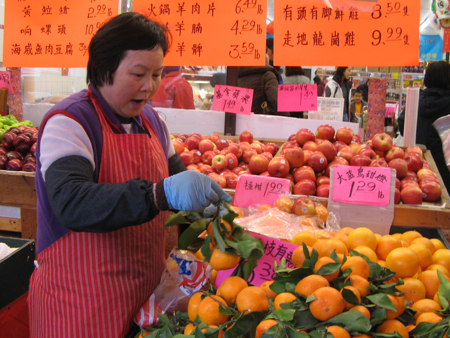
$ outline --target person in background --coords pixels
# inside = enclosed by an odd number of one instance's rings
[[[191,86],[188,81],[184,79],[179,67],[164,67],[162,74],[162,78],[160,86],[158,90],[152,98],[151,103],[153,107],[173,108],[184,109],[195,109],[193,91]]]
[[[210,80],[210,84],[214,89],[216,85],[226,85],[226,73],[219,72],[213,74]],[[207,93],[209,94],[206,94],[204,99],[200,108],[202,110],[207,110],[211,109],[212,105],[213,98],[213,94]]]
[[[351,104],[350,107],[350,122],[358,123],[360,118],[361,118],[361,114],[363,111],[363,107],[367,106],[367,102],[363,100],[363,93],[361,89],[357,88],[355,91],[354,95],[354,99]]]
[[[322,97],[324,94],[325,84],[320,77],[321,76],[316,75],[313,80],[314,82],[317,86],[317,93],[318,97]]]
[[[283,84],[284,82],[282,77],[283,73],[283,68],[278,66],[278,67],[273,66],[274,44],[273,46],[274,40],[273,38],[267,38],[266,41],[266,54],[268,55],[269,59],[269,65],[274,67],[280,76],[279,81],[280,84]]]
[[[362,96],[364,101],[368,102],[369,84],[370,79],[366,79],[368,80],[364,83],[361,84],[356,88],[359,89],[362,91]]]
[[[311,83],[310,79],[306,76],[305,77],[305,73],[302,68],[303,67],[285,67],[285,79],[283,83],[284,84],[309,84]],[[299,118],[303,118],[303,112],[290,112],[290,116],[293,117]]]
[[[89,337],[135,337],[133,318],[158,284],[165,265],[165,223],[169,209],[202,212],[206,206],[223,200],[231,203],[231,197],[223,191],[217,183],[207,176],[193,171],[187,171],[180,157],[175,153],[167,126],[151,106],[147,103],[158,90],[163,69],[163,59],[169,47],[169,34],[166,27],[148,19],[141,14],[126,12],[111,19],[97,31],[90,42],[87,75],[88,88],[59,102],[45,116],[40,126],[36,152],[37,170],[35,175],[37,199],[37,264],[30,280],[28,299],[30,338]]]
[[[351,68],[349,67],[338,67],[332,79],[326,84],[325,91],[325,97],[340,98],[344,98],[343,121],[349,121],[349,108],[351,97],[351,80],[350,82]]]
[[[446,187],[447,191],[450,191],[450,172],[446,164],[441,139],[433,124],[437,119],[450,114],[450,65],[444,61],[439,61],[430,64],[426,70],[424,81],[425,89],[421,90],[419,100],[416,139],[416,144],[422,144],[426,146],[427,150],[431,151],[432,156]],[[397,119],[400,133],[403,136],[405,116],[405,111],[404,109]]]

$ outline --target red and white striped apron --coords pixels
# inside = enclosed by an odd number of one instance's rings
[[[39,268],[35,270],[30,281],[29,305],[30,311],[30,329],[32,338],[99,337],[124,337],[129,330],[134,316],[158,284],[164,268],[164,250],[165,236],[163,225],[167,217],[167,212],[160,212],[152,221],[138,226],[127,227],[110,233],[100,233],[70,232],[39,254],[38,258]],[[136,178],[146,179],[155,182],[168,176],[168,163],[161,145],[151,125],[141,113],[143,125],[152,134],[150,139],[147,134],[114,134],[101,107],[93,94],[89,90],[88,94],[94,105],[102,127],[103,140],[102,155],[98,183],[121,183]]]

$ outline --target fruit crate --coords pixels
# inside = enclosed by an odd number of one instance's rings
[[[24,294],[28,291],[30,277],[34,269],[35,249],[35,241],[16,238],[0,237],[0,243],[4,243],[12,248],[17,248],[15,251],[0,261],[0,310],[6,306]]]
[[[395,226],[391,226],[390,230],[390,234],[399,233],[404,233],[408,231],[416,231],[418,232],[424,237],[431,239],[433,238],[438,239],[444,244],[447,249],[450,249],[450,245],[441,230],[442,229],[436,228],[429,228],[411,227]]]

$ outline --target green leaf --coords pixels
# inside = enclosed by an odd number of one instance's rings
[[[369,275],[369,279],[374,279],[378,277],[382,274],[383,268],[377,263],[369,261],[368,263],[370,271]]]
[[[295,311],[295,309],[284,309],[282,310],[276,310],[275,312],[278,317],[283,321],[289,321],[293,320]],[[283,305],[285,305],[285,304],[281,304],[283,309]],[[291,304],[286,304],[286,305],[290,305]]]
[[[167,219],[164,226],[166,228],[170,226],[172,226],[181,224],[185,223],[189,223],[189,222],[186,217],[189,213],[182,211],[179,212],[174,214],[171,214]]]
[[[206,338],[203,332],[202,332],[200,327],[198,325],[194,331],[195,335],[195,338]]]
[[[289,274],[294,280],[293,279],[293,283],[297,282],[302,279],[314,273],[313,269],[312,268],[308,268],[302,267],[303,268],[299,268],[291,270]]]
[[[431,323],[423,322],[418,325],[411,331],[410,332],[410,336],[422,336],[429,333],[435,328],[439,325]]]
[[[313,294],[311,294],[306,298],[306,302],[307,304],[317,299]]]
[[[448,329],[448,327],[440,327],[433,329],[430,333],[429,338],[443,338],[445,334]]]
[[[357,296],[349,289],[344,288],[342,291],[342,295],[344,300],[349,303],[355,305],[359,305],[360,303]]]
[[[240,241],[240,239],[237,243],[237,250],[242,258],[249,258],[258,260],[259,259],[263,256],[264,252],[264,247],[261,241],[261,240],[255,238],[252,240],[246,240]]]
[[[308,248],[306,244],[306,243],[303,242],[302,245],[303,252],[305,257],[305,259],[310,259],[310,256]]]
[[[330,259],[331,257],[336,263],[340,263],[339,257],[337,255],[335,251],[334,249],[330,255]]]
[[[439,290],[437,294],[438,298],[438,302],[442,308],[443,309],[447,309],[449,306],[450,305],[446,298],[442,296],[439,292]]]
[[[402,337],[397,331],[394,333],[371,333],[372,337],[375,338],[402,338]]]
[[[331,263],[321,266],[317,272],[317,274],[322,276],[332,274],[339,270],[341,266],[341,263]]]
[[[278,293],[278,294],[286,291],[285,284],[280,283],[276,281],[270,285],[270,288],[273,292]]]
[[[364,332],[368,332],[372,327],[368,319],[364,315],[357,311],[348,311],[335,316],[327,321],[325,322],[328,324],[334,324],[343,325],[346,330],[350,332],[353,331]]]
[[[221,228],[221,221],[220,214],[219,216],[215,218],[212,222],[212,233],[213,233],[215,237],[215,241],[217,245],[221,252],[225,252],[226,246],[222,235]]]
[[[379,294],[373,294],[366,297],[368,299],[373,303],[379,306],[396,312],[397,310],[395,306],[386,294],[382,293],[377,293]]]
[[[221,305],[219,305],[219,312],[224,315],[230,316],[235,314],[231,309],[227,307],[228,308],[226,308]]]
[[[442,271],[437,270],[437,272],[440,283],[438,291],[440,295],[446,299],[450,299],[450,281],[443,276],[441,272]]]
[[[302,311],[296,311],[294,315],[294,318],[296,322],[296,327],[302,328],[306,327],[310,327],[316,325],[320,321],[314,317],[310,311],[308,307],[307,309],[306,309]]]
[[[244,280],[248,280],[253,272],[256,266],[258,261],[255,259],[249,259],[246,261],[244,261],[243,266],[243,275],[241,276]]]
[[[281,332],[280,328],[279,330],[279,325],[274,325],[264,332],[263,333],[261,336],[261,338],[280,338],[282,337]]]
[[[375,326],[383,322],[386,318],[386,312],[384,308],[380,308],[375,310],[371,313],[371,318],[370,322],[372,326]]]
[[[257,325],[263,320],[267,313],[268,312],[252,312],[248,314],[241,316],[234,324],[231,328],[224,333],[224,338],[235,338],[240,337],[248,333],[247,337],[253,338],[256,330]]]
[[[157,312],[158,319],[159,319],[162,324],[168,325],[170,324],[170,320],[168,316],[165,314],[161,314]]]
[[[288,338],[308,338],[308,335],[298,331],[295,329],[289,326],[287,327],[286,328],[286,333]]]
[[[201,248],[201,252],[202,254],[205,258],[204,260],[207,262],[209,262],[211,257],[211,252],[212,254],[210,247],[212,236],[212,232],[211,234],[207,236],[204,243]]]
[[[205,219],[201,219],[199,220],[194,222],[190,224],[190,225],[180,236],[178,242],[178,246],[182,249],[188,249],[192,244],[193,243],[198,240],[198,236],[206,229]]]
[[[313,248],[310,259],[311,268],[313,268],[315,265],[319,257],[318,252],[314,249]]]

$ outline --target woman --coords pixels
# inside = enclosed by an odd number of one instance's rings
[[[30,279],[29,302],[31,337],[125,337],[130,329],[133,317],[157,285],[164,267],[164,248],[165,236],[163,226],[169,209],[200,211],[206,206],[221,199],[230,202],[232,198],[205,175],[186,170],[173,148],[167,127],[147,103],[159,88],[163,66],[163,60],[168,48],[165,28],[139,14],[126,12],[112,19],[101,28],[91,40],[87,73],[88,88],[60,102],[46,114],[41,125],[37,149],[36,191],[38,196],[37,211],[37,239],[38,265]]]
[[[317,95],[318,97],[322,97],[324,93],[325,85],[325,84],[322,80],[320,76],[316,75],[313,80],[315,82],[313,83],[317,85]]]
[[[326,84],[325,91],[325,97],[340,98],[344,98],[343,121],[349,121],[349,107],[351,99],[351,82],[349,81],[351,73],[351,68],[347,67],[338,67],[332,79]]]
[[[309,84],[311,83],[310,79],[306,76],[305,77],[305,73],[302,68],[303,67],[285,67],[285,78],[283,84]],[[290,112],[290,116],[292,117],[303,118],[303,112]]]

